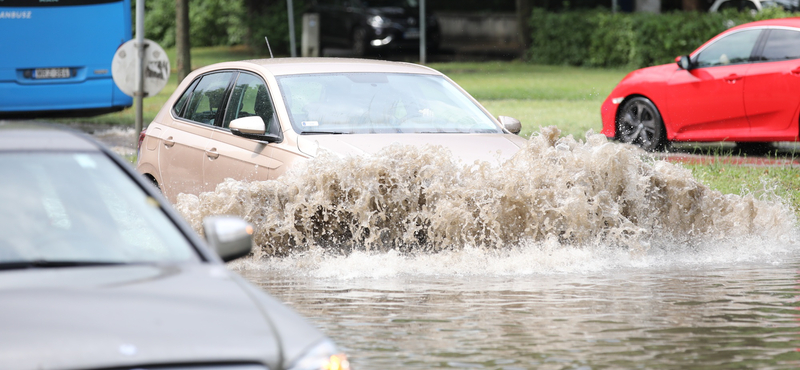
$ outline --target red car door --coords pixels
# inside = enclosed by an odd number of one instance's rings
[[[800,105],[800,30],[788,29],[770,29],[763,48],[758,58],[758,62],[753,64],[748,71],[744,81],[744,103],[751,129],[751,136],[757,141],[772,141],[797,140],[798,134],[798,123],[797,112]]]
[[[709,44],[692,57],[694,67],[689,70],[678,70],[671,76],[667,86],[667,105],[670,131],[674,134],[673,140],[688,140],[705,141],[732,140],[749,135],[749,125],[744,105],[744,78],[751,65],[751,56],[762,29],[734,31]]]

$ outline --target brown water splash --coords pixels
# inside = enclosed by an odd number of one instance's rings
[[[794,215],[782,203],[762,201],[749,196],[724,195],[700,183],[684,168],[651,158],[635,148],[608,142],[603,135],[588,135],[585,142],[562,136],[554,126],[540,130],[511,160],[497,167],[483,161],[463,165],[444,148],[432,146],[418,148],[394,145],[371,157],[340,157],[326,152],[274,181],[249,183],[227,180],[210,193],[179,196],[177,208],[196,230],[200,230],[202,217],[221,214],[237,215],[256,225],[255,243],[261,247],[256,255],[285,255],[314,245],[347,253],[353,250],[396,250],[419,253],[473,246],[492,249],[513,247],[528,241],[538,242],[555,238],[563,245],[594,245],[615,246],[639,253],[668,242],[691,243],[741,236],[788,234],[795,228]]]

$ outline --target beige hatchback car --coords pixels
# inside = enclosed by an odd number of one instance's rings
[[[468,163],[478,160],[495,160],[512,156],[526,140],[518,136],[521,127],[519,120],[502,116],[496,119],[472,97],[446,76],[428,67],[406,63],[351,59],[323,58],[286,58],[219,63],[196,70],[184,80],[140,137],[137,169],[157,184],[168,199],[175,203],[178,194],[211,191],[226,178],[249,181],[275,179],[296,163],[314,157],[322,149],[343,155],[360,155],[374,153],[391,144],[419,145],[432,144],[449,148],[455,156]]]

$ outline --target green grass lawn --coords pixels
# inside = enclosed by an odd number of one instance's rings
[[[457,63],[433,64],[429,66],[446,74],[476,98],[495,116],[504,115],[519,119],[523,126],[521,135],[525,137],[545,126],[558,126],[564,135],[572,135],[577,138],[583,138],[588,130],[592,129],[596,132],[601,131],[600,108],[602,102],[614,87],[627,74],[626,70],[593,69],[559,66],[547,66],[535,65],[519,62],[487,62],[483,63]]]
[[[518,118],[522,123],[522,136],[528,137],[542,127],[554,125],[561,129],[563,135],[572,135],[577,139],[582,139],[588,130],[599,132],[601,128],[600,105],[613,88],[629,71],[616,69],[595,69],[560,66],[533,65],[520,62],[481,62],[477,63],[437,63],[429,66],[446,74],[476,98],[495,116],[504,115]],[[716,163],[709,165],[687,165],[699,179],[713,188],[726,193],[743,194],[748,193],[763,194],[764,184],[774,187],[776,195],[785,199],[800,216],[800,171],[795,168],[761,168],[736,166]],[[260,57],[241,47],[212,47],[192,49],[192,67],[197,68],[220,61],[239,60]],[[173,73],[166,88],[158,95],[144,99],[144,125],[149,124],[177,86],[175,74],[175,50],[167,50],[173,66]],[[135,112],[132,108],[120,112],[87,118],[60,120],[64,122],[77,121],[101,124],[134,126]]]

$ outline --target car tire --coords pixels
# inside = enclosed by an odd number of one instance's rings
[[[358,57],[362,57],[366,55],[367,47],[367,33],[365,29],[361,28],[356,28],[353,33],[352,46],[352,52],[353,56]]]
[[[649,99],[642,97],[635,97],[625,101],[621,106],[618,112],[617,119],[617,139],[622,142],[629,143],[639,146],[644,150],[651,151],[663,150],[666,146],[666,132],[661,115],[655,105]]]
[[[145,177],[150,180],[155,187],[160,193],[162,191],[158,182],[154,177],[149,174],[146,174]]]

